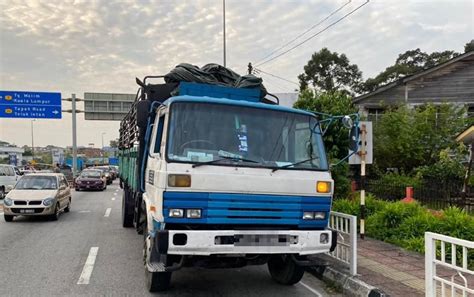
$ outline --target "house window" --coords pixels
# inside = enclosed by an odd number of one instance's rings
[[[375,123],[380,120],[382,115],[383,115],[384,111],[384,109],[378,108],[369,108],[367,109],[368,113],[368,121],[371,121]]]
[[[471,105],[467,107],[467,117],[470,118],[474,118],[474,105]]]

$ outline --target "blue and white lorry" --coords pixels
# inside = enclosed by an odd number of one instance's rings
[[[156,77],[147,77],[142,81],[136,79],[140,87],[131,110],[120,124],[120,183],[124,190],[123,200],[122,221],[124,227],[134,227],[144,236],[143,261],[147,276],[148,290],[163,291],[169,287],[172,273],[183,268],[196,266],[210,268],[235,268],[247,265],[267,265],[271,277],[278,283],[289,285],[299,282],[304,272],[304,266],[310,263],[308,256],[328,252],[335,248],[337,235],[328,228],[334,184],[329,168],[318,120],[313,113],[281,106],[262,97],[259,88],[242,88],[187,82],[152,84],[146,82]]]

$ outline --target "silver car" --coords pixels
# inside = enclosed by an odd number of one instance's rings
[[[71,192],[67,181],[65,177],[62,173],[35,173],[26,175],[20,178],[13,189],[9,192],[4,201],[4,218],[6,222],[11,222],[15,216],[23,215],[32,216],[47,216],[52,220],[57,220],[61,212],[69,212],[71,207]]]

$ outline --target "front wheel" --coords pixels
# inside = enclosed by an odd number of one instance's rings
[[[147,222],[145,220],[143,229],[144,231],[144,238],[143,253],[146,278],[147,289],[151,292],[158,292],[165,291],[169,288],[171,280],[172,272],[150,272],[147,267],[147,263],[149,256],[148,255],[153,247],[150,241],[150,245],[147,244],[147,240],[152,240],[148,238],[149,236],[147,226]]]
[[[71,198],[69,198],[69,201],[67,206],[64,210],[65,213],[69,213],[71,208]]]
[[[14,217],[13,215],[8,215],[4,214],[4,220],[7,222],[12,222]]]
[[[272,279],[278,283],[285,285],[292,285],[298,283],[302,278],[304,274],[304,268],[298,265],[287,255],[279,255],[277,256],[273,256],[269,259],[268,264],[268,268]]]
[[[60,210],[59,203],[57,203],[55,209],[54,214],[50,215],[50,220],[55,221],[57,221],[59,218],[60,214]]]

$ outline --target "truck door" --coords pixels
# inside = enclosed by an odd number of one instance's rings
[[[161,207],[162,203],[161,199],[162,195],[161,194],[164,189],[166,176],[165,159],[165,145],[167,121],[166,122],[167,114],[166,109],[162,108],[157,113],[152,133],[152,138],[150,142],[149,153],[145,175],[145,189],[147,194],[147,198],[151,200],[154,205]]]

